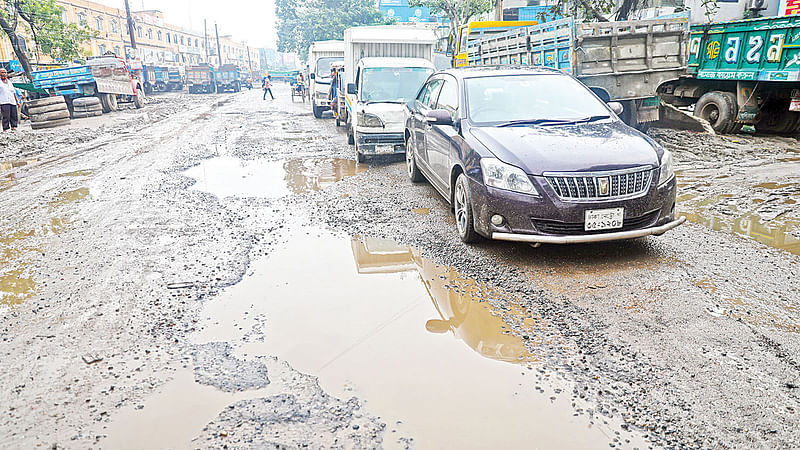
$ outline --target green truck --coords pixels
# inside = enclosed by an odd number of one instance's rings
[[[659,92],[663,100],[678,107],[694,105],[694,115],[707,120],[718,133],[735,133],[745,125],[752,125],[760,132],[784,134],[800,134],[800,15],[732,21],[691,26],[688,42],[688,65],[686,73],[677,80],[661,85]]]

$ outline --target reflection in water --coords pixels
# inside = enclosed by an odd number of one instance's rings
[[[83,169],[85,170],[80,170],[64,173],[57,175],[57,177],[73,177],[88,176],[92,174],[94,170],[88,169]]]
[[[794,234],[798,228],[797,224],[788,222],[781,226],[773,228],[761,223],[757,215],[749,214],[732,219],[727,217],[697,213],[681,212],[680,215],[687,217],[687,220],[703,225],[713,230],[731,233],[753,239],[763,244],[787,251],[800,256],[800,238]]]
[[[277,198],[292,194],[303,194],[321,189],[346,177],[352,176],[367,170],[367,166],[358,164],[353,160],[329,158],[323,159],[295,159],[286,161],[242,160],[231,157],[223,156],[204,160],[198,165],[186,170],[186,175],[197,180],[197,184],[191,188],[208,192],[220,198],[231,197],[252,197]]]
[[[353,237],[351,244],[358,273],[391,273],[415,270],[419,272],[426,289],[440,317],[428,320],[424,327],[430,332],[436,333],[450,332],[483,356],[503,361],[523,363],[537,359],[527,349],[522,339],[508,332],[506,323],[498,316],[494,314],[493,309],[487,300],[503,295],[494,289],[466,277],[454,268],[436,264],[420,256],[417,250],[384,239]]]
[[[415,208],[410,210],[416,214],[422,215],[426,215],[430,213],[430,208]]]

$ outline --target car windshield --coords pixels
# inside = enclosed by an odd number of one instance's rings
[[[363,71],[363,80],[361,88],[361,100],[365,102],[390,102],[405,103],[416,96],[419,89],[433,71],[432,69],[419,67],[392,67],[388,68],[368,68]]]
[[[571,77],[558,74],[533,74],[523,75],[491,76],[465,79],[469,117],[472,122],[489,124],[510,123],[553,123],[585,120],[589,118],[606,117],[610,115],[604,104],[600,101],[587,89]]]
[[[322,57],[317,60],[316,71],[316,77],[330,77],[331,71],[331,64],[336,62],[343,61],[343,57]]]

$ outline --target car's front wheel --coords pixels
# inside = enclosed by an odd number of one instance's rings
[[[414,141],[410,136],[406,143],[406,154],[407,172],[411,182],[415,183],[422,182],[424,179],[423,175],[417,166],[416,161],[415,155],[416,151]]]
[[[480,237],[474,228],[474,220],[471,195],[466,175],[462,172],[458,177],[455,184],[454,201],[454,208],[456,225],[459,236],[463,242],[468,243],[478,242]]]

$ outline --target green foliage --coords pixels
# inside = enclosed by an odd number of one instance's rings
[[[309,46],[312,42],[322,40],[343,39],[344,30],[354,26],[389,24],[394,20],[385,20],[372,0],[276,0],[277,31],[278,37],[278,50],[285,52],[296,51],[302,59],[306,59]]]
[[[0,9],[0,13],[16,33],[21,26],[28,31],[34,42],[29,51],[40,52],[56,60],[70,60],[79,57],[81,44],[97,36],[95,31],[72,24],[66,24],[62,19],[63,7],[57,4],[56,0],[16,0],[4,2],[4,7]]]

